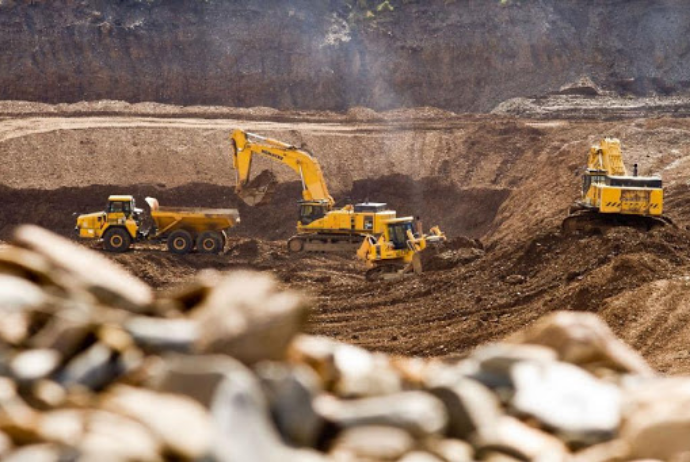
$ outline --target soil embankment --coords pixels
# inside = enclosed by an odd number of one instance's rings
[[[400,107],[431,106],[459,112],[487,112],[506,99],[545,94],[586,76],[606,90],[635,95],[673,95],[687,91],[690,81],[689,46],[690,11],[683,0],[651,2],[645,0],[564,2],[559,0],[521,1],[475,0],[364,0],[354,1],[266,0],[216,1],[184,0],[70,1],[6,0],[0,3],[0,49],[12,51],[0,54],[0,99],[21,99],[53,103],[115,99],[133,102],[152,101],[184,105],[268,106],[284,109],[327,109],[343,111],[356,106],[384,109]]]

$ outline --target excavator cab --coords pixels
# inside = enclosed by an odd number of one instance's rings
[[[323,218],[331,208],[327,201],[299,201],[299,221],[302,226],[308,225],[314,221]]]

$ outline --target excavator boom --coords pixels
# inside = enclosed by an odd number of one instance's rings
[[[250,205],[260,205],[268,202],[276,184],[274,175],[263,173],[250,182],[252,162],[254,155],[259,155],[281,163],[289,167],[299,175],[302,183],[302,192],[303,200],[308,201],[324,202],[331,208],[335,202],[329,192],[319,163],[312,155],[291,145],[272,139],[235,129],[231,136],[233,163],[237,175],[236,192],[242,199]]]

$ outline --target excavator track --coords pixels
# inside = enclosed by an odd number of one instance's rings
[[[313,234],[300,234],[292,237],[287,241],[288,251],[292,253],[310,252],[331,253],[341,252],[342,253],[351,253],[356,251],[362,243],[365,236],[357,234],[353,235],[334,235],[315,233]]]
[[[564,235],[569,235],[581,233],[587,234],[596,233],[602,234],[613,228],[620,227],[630,227],[645,232],[664,226],[676,226],[671,219],[667,217],[600,213],[595,210],[582,209],[572,211],[563,221],[561,225],[561,230]]]

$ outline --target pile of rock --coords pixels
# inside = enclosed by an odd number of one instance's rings
[[[301,335],[310,302],[298,293],[281,289],[269,275],[245,272],[226,275],[203,273],[191,285],[159,294],[102,256],[35,227],[21,227],[16,234],[15,245],[0,250],[0,338],[3,359],[0,365],[0,456],[9,460],[137,460],[192,459],[237,461],[400,460],[407,462],[468,461],[610,461],[642,459],[687,460],[690,446],[690,379],[657,377],[642,359],[622,343],[592,314],[560,313],[547,317],[504,343],[482,347],[461,362],[390,357],[325,338]]]

